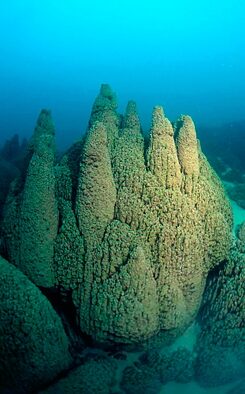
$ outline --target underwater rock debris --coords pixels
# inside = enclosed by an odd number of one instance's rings
[[[69,292],[76,314],[76,319],[81,331],[99,342],[133,344],[159,337],[164,341],[164,333],[181,332],[192,322],[198,312],[208,272],[226,257],[230,248],[232,220],[231,209],[220,181],[206,160],[197,141],[194,123],[189,116],[182,116],[173,126],[166,117],[161,107],[156,107],[153,112],[149,145],[145,143],[135,103],[129,102],[124,117],[116,112],[117,104],[115,95],[107,84],[102,86],[93,106],[88,131],[83,140],[73,145],[64,155],[59,162],[55,164],[54,131],[50,113],[42,110],[28,150],[28,167],[11,187],[3,212],[3,227],[6,257],[29,277],[35,285],[47,288],[57,287],[64,297]]]

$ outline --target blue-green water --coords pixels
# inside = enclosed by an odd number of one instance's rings
[[[163,1],[159,0],[145,1],[109,1],[51,0],[0,1],[0,33],[2,38],[0,44],[1,61],[0,66],[0,97],[1,139],[8,138],[16,132],[30,137],[38,111],[44,107],[52,109],[57,129],[57,136],[59,143],[66,146],[79,137],[86,127],[92,103],[101,83],[110,83],[118,94],[120,110],[123,111],[128,99],[136,100],[144,127],[149,127],[152,106],[159,104],[163,105],[169,118],[174,119],[182,113],[189,113],[198,125],[211,126],[244,119],[244,81],[243,74],[245,65],[243,16],[245,6],[242,0],[193,1],[187,0]]]

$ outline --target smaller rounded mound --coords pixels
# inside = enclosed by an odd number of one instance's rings
[[[69,343],[62,324],[61,320],[54,310],[49,302],[43,295],[39,289],[20,271],[0,256],[0,269],[1,273],[0,296],[0,390],[7,390],[17,393],[28,393],[49,382],[53,379],[62,371],[70,366],[72,360],[69,350]]]

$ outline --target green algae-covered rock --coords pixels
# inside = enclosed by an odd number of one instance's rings
[[[151,174],[155,176],[159,184],[167,188],[180,185],[181,180],[181,169],[179,161],[178,162],[177,152],[174,140],[174,130],[169,120],[164,115],[162,107],[155,107],[153,111],[150,144],[148,150],[148,168]]]
[[[116,191],[107,144],[107,135],[105,125],[101,122],[95,122],[89,131],[83,149],[81,159],[79,179],[76,202],[76,211],[80,232],[84,235],[86,244],[90,245],[93,241],[98,244],[102,239],[107,225],[113,220],[114,214],[114,208],[116,200]]]
[[[87,361],[83,364],[77,368],[71,371],[65,378],[61,379],[55,384],[46,390],[39,393],[41,394],[58,394],[56,393],[65,394],[107,394],[111,393],[111,388],[115,381],[115,375],[117,367],[116,363],[113,359],[105,358],[100,358],[96,360],[91,359]]]
[[[60,162],[56,167],[56,193],[58,202],[59,216],[61,225],[59,227],[54,247],[54,268],[56,283],[59,287],[67,291],[74,289],[83,281],[84,261],[84,239],[79,230],[74,211],[75,204],[73,197],[76,193],[79,168],[80,155],[83,143],[81,141],[75,143],[63,157]]]
[[[132,394],[139,394],[143,393],[148,394],[159,394],[161,390],[162,385],[155,371],[149,368],[142,368],[134,366],[129,366],[124,369],[121,384],[121,388],[123,389],[123,393]]]
[[[16,268],[1,257],[0,258],[0,273],[1,277],[0,292],[0,390],[7,389],[16,393],[27,393],[32,392],[41,385],[47,383],[57,376],[63,370],[68,368],[71,362],[71,357],[68,350],[69,344],[61,320],[54,310],[49,302],[35,285],[29,281],[27,277]]]
[[[225,384],[231,382],[244,376],[245,366],[245,283],[245,248],[238,241],[238,245],[232,251],[228,260],[218,274],[209,280],[205,293],[201,313],[201,331],[197,341],[196,352],[197,350],[196,374],[197,380],[204,386],[213,386]]]
[[[54,130],[49,111],[42,111],[38,120],[36,129],[34,135],[34,151],[28,167],[22,197],[20,215],[20,266],[24,273],[39,286],[50,287],[54,284],[53,260],[54,250],[54,240],[57,234],[58,216],[57,204],[55,197],[54,156],[55,158],[54,137]]]
[[[227,256],[230,245],[231,220],[231,210],[220,182],[203,155],[197,141],[193,121],[188,117],[182,117],[173,128],[171,124],[165,117],[161,107],[154,108],[149,146],[146,152],[135,105],[130,102],[111,151],[112,172],[116,189],[116,198],[113,216],[104,227],[104,234],[97,243],[86,250],[84,257],[84,281],[73,293],[74,302],[80,310],[80,322],[81,329],[98,340],[133,343],[149,338],[162,330],[171,330],[184,329],[194,318],[199,308],[208,271]],[[104,211],[100,215],[106,214],[108,204],[115,201],[102,193],[98,201],[98,192],[90,203],[89,214],[93,216],[88,220],[90,227],[89,240],[93,240],[95,233],[93,220],[97,219],[99,230],[100,222],[98,212]],[[84,185],[82,201],[92,197],[95,186],[86,187],[87,183],[80,176],[80,188]],[[105,146],[98,143],[99,153],[93,153],[93,160],[87,161],[87,174],[93,169],[96,158]],[[85,143],[94,149],[91,140],[92,127]],[[78,222],[83,216],[87,209],[77,213]],[[84,223],[80,229],[83,234],[89,226]]]
[[[135,362],[131,365],[126,367],[123,371],[120,385],[126,393],[147,393],[151,394],[156,393],[160,393],[162,386],[171,381],[175,381],[179,383],[186,383],[191,381],[194,375],[193,360],[193,356],[190,351],[184,348],[179,348],[178,350],[164,354],[162,354],[156,351],[149,351],[142,354],[138,361]]]
[[[103,85],[93,106],[88,130],[83,140],[72,147],[54,168],[53,131],[49,114],[43,111],[30,145],[31,156],[26,174],[13,185],[5,206],[4,228],[9,260],[27,274],[36,285],[48,287],[56,286],[69,294],[75,307],[77,323],[82,332],[101,342],[133,344],[155,338],[151,344],[164,342],[164,337],[174,337],[182,332],[193,320],[198,312],[208,272],[227,257],[231,242],[231,231],[232,221],[231,210],[221,183],[203,155],[196,136],[194,123],[190,117],[182,116],[173,126],[166,117],[161,107],[154,107],[148,147],[144,139],[135,103],[129,102],[124,116],[118,115],[116,98],[109,85]],[[57,206],[59,220],[57,225]]]
[[[57,234],[58,217],[57,202],[55,196],[55,186],[54,163],[55,154],[54,135],[54,128],[49,110],[43,110],[40,115],[28,150],[29,162],[26,174],[17,182],[15,187],[11,191],[5,207],[5,219],[3,224],[5,233],[8,252],[10,261],[17,265],[36,285],[44,287],[50,287],[54,285],[54,272],[53,267],[54,245],[54,240]],[[13,241],[13,232],[16,240]],[[15,243],[14,247],[11,245]]]
[[[120,118],[116,111],[117,107],[117,101],[115,93],[112,91],[111,87],[107,84],[102,84],[99,95],[97,96],[93,105],[89,122],[89,127],[92,127],[94,123],[98,121],[103,123],[106,127],[108,143],[109,152],[111,152],[115,145],[115,141],[118,135],[119,130]]]

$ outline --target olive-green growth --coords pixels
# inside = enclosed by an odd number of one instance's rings
[[[115,140],[118,135],[119,130],[120,118],[116,112],[117,106],[117,101],[115,93],[112,91],[111,87],[107,84],[102,84],[101,87],[100,92],[95,101],[93,106],[89,122],[89,128],[97,121],[102,122],[106,125],[109,150],[111,153],[111,151],[115,145]]]
[[[20,212],[20,262],[19,267],[37,286],[50,287],[54,285],[53,257],[54,255],[54,241],[57,233],[58,219],[58,215],[57,204],[55,196],[55,185],[54,162],[55,156],[54,133],[54,128],[50,113],[44,110],[39,116],[34,134],[34,151],[28,167],[24,187],[22,194]]]
[[[54,167],[55,153],[54,128],[50,112],[46,110],[42,110],[39,116],[35,130],[28,149],[28,157],[29,163],[25,172],[14,183],[11,188],[4,210],[3,230],[5,234],[9,260],[17,266],[36,284],[43,287],[50,287],[54,285],[54,271],[53,267],[54,247],[54,241],[57,235],[58,217],[57,201],[55,195],[55,178]]]
[[[89,131],[83,149],[81,160],[78,186],[76,202],[76,213],[80,232],[84,235],[86,243],[89,244],[93,241],[98,242],[102,240],[106,227],[113,218],[114,214],[114,208],[116,200],[116,190],[112,172],[110,159],[108,150],[106,129],[103,123],[96,121]]]
[[[69,345],[60,317],[56,313],[49,302],[37,287],[20,271],[1,257],[0,258],[0,269],[1,273],[0,296],[0,391],[5,389],[13,392],[26,394],[34,391],[42,385],[48,383],[52,380],[62,371],[66,369],[70,366],[72,360],[68,349]]]
[[[117,104],[115,95],[107,84],[102,86],[93,106],[88,130],[83,141],[74,144],[54,168],[53,130],[48,112],[42,114],[33,138],[33,152],[24,181],[9,194],[4,211],[10,213],[11,226],[5,214],[6,238],[10,260],[24,270],[33,281],[41,286],[56,286],[70,297],[76,314],[76,320],[82,332],[102,342],[134,344],[138,342],[157,343],[181,333],[194,319],[199,309],[208,272],[227,257],[231,243],[232,213],[221,183],[204,156],[198,143],[194,124],[190,117],[184,116],[173,126],[163,113],[162,107],[154,107],[148,147],[143,134],[135,102],[129,101],[124,116],[116,112]],[[57,229],[57,206],[59,221]]]
[[[101,357],[97,360],[89,360],[70,372],[67,376],[59,380],[58,382],[51,386],[46,390],[40,392],[39,394],[108,394],[112,392],[111,389],[115,381],[116,367],[117,369],[116,361],[112,359],[105,359]]]
[[[237,239],[237,244],[232,248],[229,258],[217,275],[210,278],[205,292],[200,316],[201,328],[196,347],[197,356],[196,369],[196,377],[200,384],[204,386],[215,386],[228,383],[244,377],[245,363],[245,281],[245,245]]]
[[[179,161],[183,172],[187,175],[198,175],[199,173],[198,149],[196,135],[195,127],[193,122],[190,116],[182,116],[177,122],[177,149]]]
[[[162,186],[166,188],[175,187],[179,185],[181,181],[181,176],[180,165],[178,160],[176,148],[174,140],[174,132],[171,123],[164,115],[162,107],[155,107],[153,111],[150,141],[150,145],[148,151],[148,168]]]

